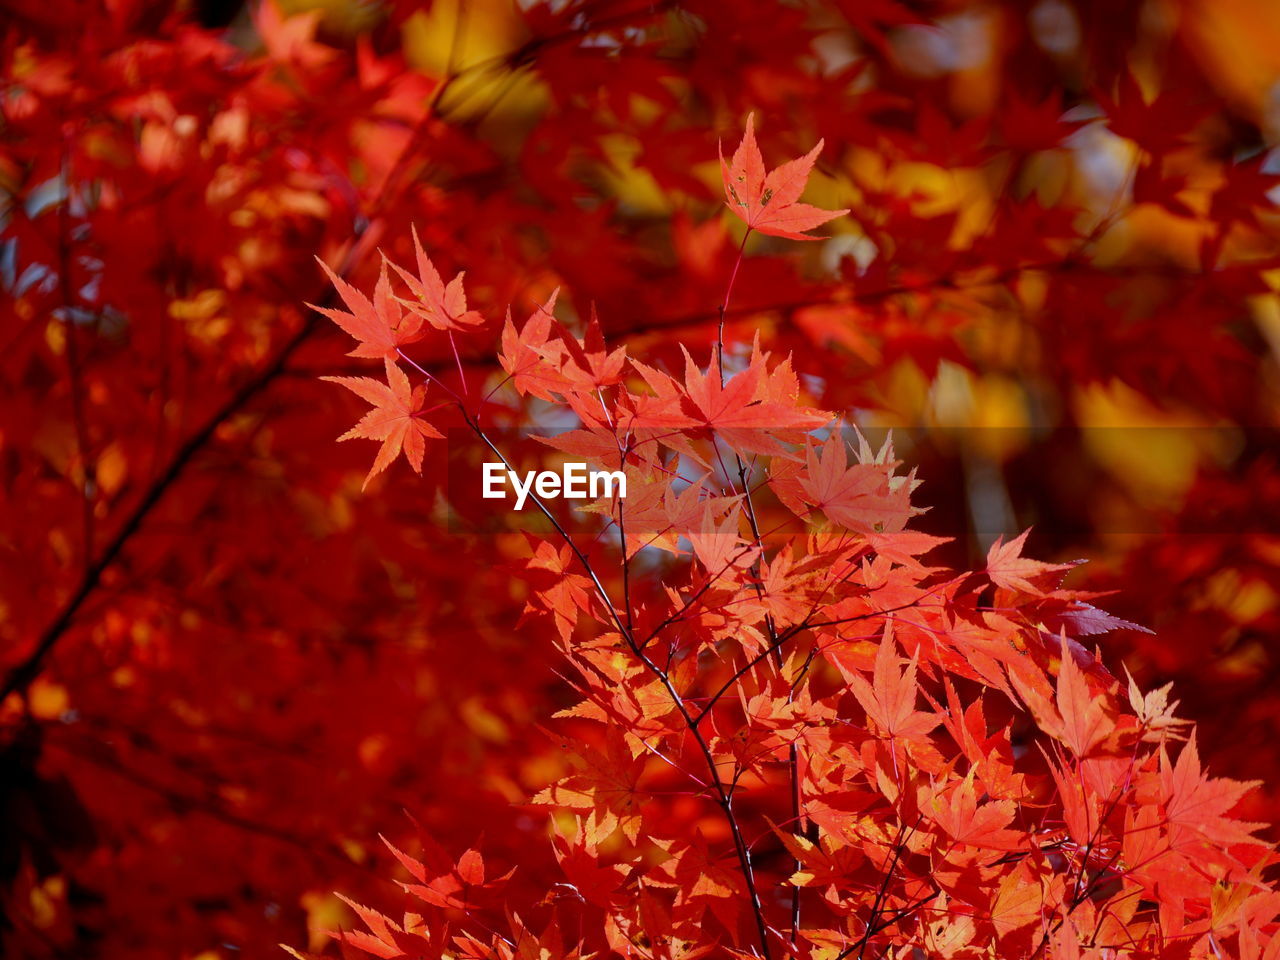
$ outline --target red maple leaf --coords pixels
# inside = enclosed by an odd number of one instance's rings
[[[868,716],[883,733],[891,737],[920,740],[941,722],[941,717],[933,713],[917,711],[915,705],[918,696],[917,675],[917,663],[914,658],[907,662],[905,669],[899,671],[896,644],[887,631],[877,650],[872,682],[868,682],[860,673],[850,671],[846,678],[852,691]]]
[[[921,787],[920,792],[920,807],[927,815],[958,843],[994,849],[1015,850],[1024,845],[1024,835],[1019,831],[1007,828],[1015,813],[1016,805],[1012,800],[991,800],[981,803],[975,784],[975,772],[971,770],[963,780],[953,781],[937,786]]]
[[[366,296],[339,276],[326,264],[317,259],[350,312],[308,304],[313,309],[332,320],[346,332],[361,343],[347,355],[354,357],[393,360],[398,355],[400,346],[421,339],[421,318],[415,314],[405,315],[398,301],[392,294],[385,260],[372,302]]]
[[[1108,713],[1106,699],[1098,697],[1091,691],[1073,656],[1064,651],[1061,662],[1056,691],[1059,711],[1062,718],[1062,732],[1060,738],[1077,758],[1088,756],[1111,735],[1115,725]]]
[[[806,451],[806,469],[799,479],[800,499],[822,510],[831,521],[855,532],[872,533],[901,531],[910,517],[918,511],[910,506],[910,494],[914,484],[911,477],[892,478],[891,470],[882,464],[858,462],[849,467],[845,444],[839,432],[834,430],[819,453],[816,444],[810,442]]]
[[[749,116],[743,138],[729,163],[725,162],[722,151],[720,158],[724,188],[728,206],[752,229],[765,234],[799,240],[819,239],[808,235],[807,231],[849,212],[845,209],[830,211],[797,202],[804,189],[815,161],[823,146],[822,139],[807,155],[783,164],[766,175],[763,160],[754,135],[753,116]]]
[[[341,436],[339,440],[363,438],[383,441],[382,445],[364,482],[362,490],[374,476],[385,469],[402,450],[413,469],[420,475],[426,438],[442,438],[442,434],[422,417],[426,386],[412,388],[406,375],[395,364],[387,363],[388,384],[366,377],[325,377],[321,379],[341,384],[374,406],[352,429]]]
[[[1052,564],[1021,557],[1022,550],[1030,529],[1005,544],[1002,536],[994,542],[989,550],[987,560],[987,575],[996,586],[1037,596],[1045,596],[1046,588],[1051,590],[1055,584],[1042,582],[1060,580],[1059,574],[1071,569],[1075,564]]]
[[[1190,834],[1198,834],[1210,842],[1223,845],[1252,842],[1252,835],[1262,825],[1236,820],[1228,815],[1243,796],[1259,785],[1259,781],[1242,782],[1224,778],[1212,778],[1203,774],[1196,740],[1193,735],[1181,751],[1175,764],[1169,761],[1167,752],[1162,748],[1160,754],[1159,783],[1171,834],[1170,845],[1175,848],[1186,847],[1193,842]]]
[[[414,227],[413,236],[418,274],[417,278],[394,263],[390,264],[405,282],[415,299],[400,301],[416,316],[427,321],[434,328],[444,331],[478,326],[484,323],[484,316],[473,310],[468,310],[463,284],[464,272],[460,272],[446,285],[422,247]]]
[[[776,391],[771,388],[763,356],[757,352],[747,369],[723,383],[715,372],[702,373],[686,349],[682,348],[685,358],[685,386],[692,418],[710,429],[720,432],[733,447],[746,452],[771,453],[779,447],[765,432],[806,431],[825,424],[829,418],[823,413],[803,408],[794,403],[776,399]]]

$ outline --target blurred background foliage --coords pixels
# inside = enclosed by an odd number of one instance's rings
[[[536,891],[549,854],[539,814],[509,810],[559,774],[563,762],[538,728],[562,697],[537,628],[514,629],[526,589],[503,565],[521,546],[506,537],[459,538],[440,528],[439,491],[398,468],[360,495],[368,451],[331,443],[354,407],[316,377],[364,370],[343,357],[349,343],[303,307],[326,296],[314,254],[368,286],[380,248],[406,262],[412,223],[443,270],[467,269],[470,298],[493,322],[461,345],[474,377],[491,375],[493,333],[509,305],[518,315],[558,286],[565,317],[597,310],[606,332],[658,364],[678,365],[680,344],[705,353],[741,233],[721,204],[716,142],[735,143],[752,111],[769,164],[826,141],[808,199],[853,210],[822,241],[798,246],[752,235],[728,327],[732,344],[793,352],[807,391],[868,428],[894,427],[900,454],[924,476],[922,528],[954,537],[944,559],[972,565],[996,536],[1034,526],[1029,551],[1045,560],[1088,558],[1076,585],[1117,592],[1107,608],[1156,632],[1108,636],[1103,655],[1154,686],[1172,679],[1218,774],[1268,782],[1244,813],[1260,820],[1280,814],[1280,465],[1276,461],[1280,295],[1275,147],[1280,136],[1280,6],[1265,0],[792,0],[444,0],[434,3],[7,0],[0,45],[0,655],[7,679],[0,719],[0,864],[6,945],[18,956],[265,957],[348,919],[330,890],[378,887],[377,832],[408,843],[413,817],[459,850],[485,833],[486,856],[523,864],[518,880]]]

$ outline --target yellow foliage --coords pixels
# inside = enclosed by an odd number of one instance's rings
[[[1094,384],[1076,390],[1075,404],[1078,420],[1085,428],[1084,444],[1099,464],[1145,503],[1175,505],[1194,480],[1199,464],[1211,458],[1222,458],[1230,453],[1231,435],[1223,429],[1201,429],[1212,425],[1200,418],[1161,410],[1133,389],[1117,381],[1108,385]]]
[[[47,878],[42,884],[32,887],[29,897],[31,921],[39,929],[47,929],[53,926],[57,919],[59,911],[64,905],[66,894],[66,882],[64,877],[58,875]]]
[[[635,161],[642,151],[642,146],[636,138],[623,134],[614,134],[600,138],[601,148],[610,165],[604,173],[612,193],[624,206],[641,215],[663,215],[669,212],[672,199],[658,184],[649,172],[642,167],[636,166]]]
[[[62,356],[66,348],[66,331],[64,323],[57,319],[50,319],[46,325],[45,336],[46,343],[52,353],[57,356]]]
[[[320,950],[331,941],[328,932],[350,926],[353,919],[350,909],[332,892],[310,891],[300,896],[300,904],[305,911],[308,931],[308,949],[312,951]]]
[[[39,677],[32,685],[28,694],[29,709],[34,718],[44,720],[55,720],[69,709],[70,701],[67,689],[63,686]]]
[[[1215,80],[1222,93],[1250,111],[1256,119],[1264,120],[1267,109],[1275,110],[1270,101],[1280,72],[1280,48],[1274,40],[1280,33],[1280,6],[1272,0],[1187,0],[1183,5],[1182,30],[1191,48],[1207,65],[1206,76]]]
[[[96,477],[98,485],[103,494],[110,496],[118,492],[127,476],[128,466],[121,444],[114,442],[105,448],[98,458],[96,464]]]
[[[468,727],[481,738],[496,743],[506,743],[510,738],[510,731],[501,717],[487,709],[482,699],[472,698],[463,702],[460,707],[461,714]]]
[[[286,17],[313,11],[320,12],[322,25],[329,31],[350,35],[362,33],[372,28],[382,18],[382,5],[368,0],[276,0],[277,5]]]
[[[1024,390],[1015,380],[997,374],[979,375],[951,363],[943,362],[930,390],[929,420],[936,426],[965,431],[964,443],[975,452],[997,461],[1006,459],[1023,448],[1029,439],[1030,419]]]

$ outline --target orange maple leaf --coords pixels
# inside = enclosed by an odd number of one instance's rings
[[[942,721],[938,714],[916,711],[915,704],[918,696],[917,675],[917,662],[914,658],[907,662],[905,669],[899,672],[896,645],[889,630],[879,644],[871,684],[857,672],[850,672],[847,677],[850,688],[870,719],[888,736],[920,740]]]
[[[634,844],[639,838],[645,810],[644,795],[639,785],[646,763],[645,759],[632,756],[624,736],[613,727],[606,738],[603,751],[584,747],[578,749],[577,757],[583,765],[583,769],[544,789],[533,798],[532,804],[548,805],[587,813],[582,828],[585,839],[593,845],[604,842],[617,829]]]
[[[720,433],[732,447],[742,452],[770,454],[780,448],[770,433],[793,431],[807,431],[825,424],[829,419],[826,414],[802,407],[794,400],[781,400],[774,398],[778,390],[769,388],[769,377],[763,357],[757,353],[747,368],[722,384],[717,372],[702,373],[682,344],[685,361],[685,387],[688,404],[686,409],[692,420]]]
[[[1212,778],[1203,773],[1196,741],[1194,734],[1180,752],[1176,764],[1169,761],[1167,750],[1162,747],[1160,751],[1159,783],[1170,831],[1170,847],[1184,849],[1194,843],[1189,833],[1194,832],[1214,844],[1224,847],[1231,844],[1257,844],[1262,842],[1251,835],[1264,825],[1240,821],[1228,815],[1242,797],[1260,785],[1261,781],[1238,781],[1225,778]]]
[[[920,806],[923,811],[958,843],[994,849],[1015,850],[1025,845],[1024,833],[1007,828],[1017,809],[1013,800],[999,799],[980,802],[975,783],[975,772],[971,769],[963,780],[920,788]]]
[[[321,379],[341,384],[374,406],[352,429],[341,436],[339,440],[358,438],[381,440],[382,445],[364,482],[362,490],[373,477],[385,469],[402,450],[413,469],[420,474],[427,438],[442,438],[442,434],[422,417],[426,387],[411,388],[407,375],[395,365],[387,363],[388,384],[366,377],[325,377]]]
[[[562,372],[575,383],[589,390],[594,390],[620,382],[628,351],[620,346],[611,352],[607,350],[602,329],[597,315],[593,307],[582,341],[570,336],[563,337],[564,350],[573,362],[573,367],[566,363]]]
[[[418,273],[417,277],[395,264],[390,264],[405,282],[415,299],[400,301],[416,316],[427,321],[434,328],[443,331],[479,326],[485,322],[483,316],[475,310],[468,310],[463,282],[464,272],[460,272],[446,285],[422,247],[415,227],[412,232]]]
[[[713,582],[729,581],[751,566],[758,552],[758,548],[745,542],[738,533],[740,509],[736,506],[731,509],[721,523],[717,524],[713,505],[707,501],[699,530],[685,530],[685,535],[689,540],[694,554],[704,567]]]
[[[310,308],[329,318],[359,342],[358,346],[349,352],[349,356],[392,361],[398,354],[400,346],[421,339],[421,319],[415,315],[405,316],[397,300],[392,294],[385,261],[371,302],[364,294],[341,278],[326,264],[317,258],[320,265],[333,284],[350,312],[308,304]]]
[[[987,560],[987,575],[996,586],[1037,596],[1046,596],[1045,586],[1036,581],[1050,581],[1060,579],[1057,575],[1071,569],[1076,563],[1051,564],[1020,556],[1030,529],[1005,544],[1002,536],[994,542],[989,550]]]
[[[730,161],[726,163],[721,150],[720,158],[723,183],[728,206],[749,228],[765,234],[799,240],[819,239],[807,234],[810,229],[850,212],[846,209],[830,211],[797,202],[804,189],[815,161],[823,146],[822,140],[806,155],[783,164],[766,175],[763,158],[755,139],[753,116],[749,116],[743,138]]]
[[[498,360],[518,390],[544,400],[560,402],[573,392],[574,380],[563,372],[566,351],[558,331],[554,312],[559,291],[557,287],[544,303],[538,306],[518,331],[508,310],[502,333]]]
[[[1062,718],[1062,733],[1060,738],[1076,757],[1087,757],[1095,748],[1104,743],[1113,732],[1115,725],[1108,713],[1106,699],[1097,697],[1090,689],[1073,656],[1067,649],[1064,636],[1063,650],[1056,691],[1059,711]]]
[[[820,450],[812,440],[807,444],[805,470],[799,480],[801,499],[822,510],[831,521],[855,532],[866,533],[901,532],[912,515],[921,512],[911,506],[910,496],[914,483],[914,476],[893,478],[890,465],[873,462],[860,462],[849,465],[845,443],[838,430],[833,432]]]

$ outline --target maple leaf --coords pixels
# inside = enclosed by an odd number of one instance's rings
[[[1264,156],[1249,162],[1229,166],[1225,172],[1225,183],[1212,195],[1210,217],[1226,226],[1238,222],[1260,226],[1264,219],[1259,216],[1260,211],[1274,209],[1273,193],[1280,179],[1273,171],[1269,170]]]
[[[740,509],[736,506],[730,510],[721,523],[717,524],[715,506],[708,502],[704,502],[700,528],[686,530],[684,534],[690,541],[694,554],[704,567],[710,580],[716,583],[732,583],[734,575],[750,567],[759,551],[755,545],[745,543],[739,535]]]
[[[690,532],[712,532],[715,524],[704,523],[704,513],[709,509],[717,516],[730,508],[734,501],[731,497],[704,497],[703,480],[693,483],[681,490],[672,489],[666,472],[651,465],[643,468],[627,465],[628,495],[624,503],[620,500],[597,512],[608,512],[620,519],[625,531],[628,556],[648,546],[674,553],[680,553],[680,539]],[[552,445],[566,449],[560,442],[563,437],[549,440]]]
[[[607,350],[603,333],[596,311],[593,307],[582,341],[570,336],[563,338],[564,347],[577,369],[571,368],[567,363],[563,372],[575,382],[591,392],[617,383],[622,379],[622,372],[627,359],[627,350],[623,347],[616,348],[611,352]]]
[[[1174,712],[1179,704],[1177,700],[1169,703],[1169,695],[1173,685],[1172,681],[1159,688],[1143,694],[1126,666],[1126,674],[1128,678],[1128,699],[1143,732],[1143,739],[1159,742],[1167,738],[1180,739],[1183,735],[1181,728],[1190,724],[1189,720],[1178,718]]]
[[[626,879],[623,869],[617,866],[602,864],[597,844],[588,838],[588,829],[582,817],[575,817],[573,835],[569,835],[557,819],[552,818],[553,842],[557,859],[572,885],[572,891],[588,901],[607,909],[613,905],[613,898]]]
[[[1158,162],[1151,161],[1140,165],[1134,174],[1132,191],[1135,204],[1151,203],[1162,207],[1174,215],[1185,217],[1195,217],[1195,212],[1179,195],[1188,188],[1188,177],[1178,175],[1164,175]]]
[[[1062,741],[1079,758],[1085,757],[1108,739],[1115,727],[1114,721],[1108,716],[1106,701],[1093,695],[1075,659],[1064,647],[1057,685],[1058,710],[1062,718]]]
[[[821,510],[832,521],[852,531],[866,534],[895,533],[902,531],[911,516],[920,512],[910,505],[910,495],[914,482],[913,477],[893,477],[891,467],[873,462],[848,465],[846,445],[836,429],[817,453],[817,445],[811,441],[806,448],[806,470],[798,479],[802,499]]]
[[[935,787],[921,787],[920,807],[958,843],[993,849],[1013,850],[1025,847],[1025,836],[1021,832],[1007,828],[1016,811],[1017,805],[1011,800],[992,800],[980,803],[974,781],[975,776],[972,769],[964,779]]]
[[[392,295],[386,262],[384,260],[372,303],[364,294],[341,278],[326,264],[317,258],[318,262],[332,283],[350,312],[309,304],[308,306],[330,319],[359,342],[358,346],[349,352],[348,356],[386,360],[389,364],[398,356],[400,347],[421,339],[421,319],[415,315],[405,316],[397,299]]]
[[[897,667],[896,643],[887,628],[885,635],[879,644],[871,684],[859,673],[851,671],[846,675],[850,688],[870,719],[888,736],[920,740],[942,721],[938,714],[916,711],[915,706],[919,691],[916,680],[917,664],[915,659],[910,660],[901,672]]]
[[[813,608],[814,600],[806,587],[816,579],[812,564],[796,563],[791,544],[787,544],[776,554],[770,558],[762,558],[760,566],[760,585],[759,598],[762,606],[773,619],[775,626],[783,626],[799,622],[807,616]]]
[[[1035,923],[1040,919],[1045,899],[1045,891],[1040,880],[1023,861],[1011,872],[1002,878],[990,909],[990,919],[999,937],[1003,938],[1028,925]]]
[[[867,859],[859,847],[847,845],[829,834],[822,835],[817,842],[797,833],[782,829],[770,821],[769,826],[786,848],[796,863],[797,869],[788,880],[794,886],[848,886],[857,867]]]
[[[824,145],[822,139],[807,155],[783,164],[766,175],[763,158],[756,142],[753,115],[749,115],[743,137],[730,162],[726,163],[721,151],[720,160],[727,205],[749,228],[765,234],[797,240],[815,240],[806,232],[824,223],[848,213],[848,209],[830,211],[797,202],[804,189],[813,166]]]
[[[825,424],[828,418],[825,414],[800,407],[793,398],[788,402],[770,395],[769,379],[763,357],[757,354],[747,368],[722,384],[717,372],[702,373],[682,344],[685,361],[685,384],[692,420],[721,434],[734,449],[746,453],[771,453],[779,449],[779,444],[768,435],[772,432],[806,430]]]
[[[1012,87],[1007,94],[1000,124],[1000,130],[1004,140],[1014,149],[1028,153],[1055,148],[1084,122],[1063,119],[1064,110],[1060,93],[1052,93],[1037,103],[1027,98],[1024,91]]]
[[[525,617],[540,612],[550,614],[562,641],[568,642],[581,614],[589,611],[595,599],[590,579],[575,571],[577,561],[568,545],[559,548],[543,539],[535,543],[533,556],[529,558],[525,566],[525,572],[533,586],[532,596],[525,608]]]
[[[339,893],[338,898],[350,908],[368,928],[368,932],[358,931],[344,931],[334,932],[329,935],[342,943],[350,945],[370,955],[388,960],[404,957],[426,956],[439,951],[444,945],[439,938],[419,924],[420,918],[407,913],[402,926],[388,917]]]
[[[1021,552],[1030,531],[1029,529],[1006,544],[999,536],[989,549],[987,559],[987,573],[993,583],[1000,587],[1037,596],[1046,596],[1046,588],[1037,582],[1048,579],[1057,579],[1056,575],[1071,569],[1075,564],[1051,564],[1022,557]]]
[[[740,872],[723,857],[713,852],[699,831],[688,841],[677,841],[669,850],[671,860],[665,865],[678,883],[677,906],[686,903],[707,907],[728,929],[733,929],[744,908],[745,886]]]
[[[1223,778],[1212,778],[1203,774],[1196,739],[1194,734],[1183,747],[1175,764],[1170,762],[1163,747],[1160,751],[1160,777],[1161,794],[1171,831],[1170,846],[1176,849],[1187,845],[1191,831],[1222,849],[1231,844],[1261,844],[1259,840],[1251,835],[1263,825],[1239,821],[1227,815],[1240,799],[1260,785],[1260,781],[1244,782]]]
[[[546,302],[538,306],[521,329],[517,330],[508,311],[501,336],[499,362],[513,381],[517,390],[545,400],[558,400],[573,392],[574,380],[562,371],[567,351],[558,332],[554,311],[559,289],[553,291]]]
[[[300,12],[286,13],[287,5],[274,0],[269,0],[258,6],[254,14],[254,23],[270,57],[281,62],[290,63],[299,68],[310,70],[325,66],[338,56],[338,51],[317,41],[316,36],[323,18],[322,9],[313,9]]]
[[[372,478],[387,468],[401,451],[415,471],[421,475],[426,439],[443,438],[442,434],[422,417],[426,386],[411,388],[408,378],[398,366],[388,362],[386,369],[389,382],[385,384],[368,377],[324,377],[320,379],[340,384],[374,406],[351,430],[340,436],[339,440],[362,438],[383,441],[363,485],[363,490]]]
[[[583,825],[583,838],[592,845],[603,842],[617,829],[634,844],[639,837],[644,815],[643,795],[638,785],[645,768],[644,760],[633,757],[627,748],[623,734],[611,728],[602,752],[578,744],[576,751],[584,769],[546,788],[533,798],[532,803],[551,805],[588,813]]]
[[[477,906],[477,896],[505,884],[514,872],[514,868],[499,877],[487,877],[483,856],[476,849],[468,849],[454,863],[437,844],[424,838],[424,848],[435,865],[430,865],[400,850],[383,836],[382,841],[415,881],[411,883],[399,882],[402,889],[428,904],[444,908],[465,909]]]
[[[414,226],[412,230],[418,276],[414,276],[396,264],[390,264],[405,282],[415,299],[411,300],[399,300],[414,314],[441,331],[460,330],[484,324],[484,316],[473,310],[468,310],[463,282],[464,272],[460,272],[446,285],[424,250]]]
[[[1154,634],[1152,630],[1139,624],[1117,617],[1089,604],[1077,599],[1066,609],[1055,615],[1051,614],[1045,618],[1045,626],[1052,628],[1062,628],[1081,636],[1092,636],[1117,630],[1126,630],[1149,634]]]
[[[1111,130],[1118,135],[1135,141],[1144,149],[1157,156],[1172,152],[1188,139],[1196,126],[1206,119],[1211,111],[1204,102],[1197,102],[1196,93],[1184,84],[1164,86],[1149,100],[1134,73],[1126,71],[1118,78],[1114,96],[1104,91],[1095,91],[1095,99],[1106,114]]]
[[[631,365],[641,376],[652,392],[648,394],[628,394],[624,399],[630,411],[625,421],[625,427],[629,430],[656,430],[675,431],[699,426],[699,421],[683,409],[688,402],[686,394],[679,382],[665,373],[633,358]]]
[[[1096,797],[1076,783],[1059,750],[1055,749],[1053,754],[1041,747],[1041,752],[1057,789],[1057,795],[1062,807],[1062,820],[1071,838],[1082,847],[1087,846],[1096,835],[1100,819],[1099,803]]]

